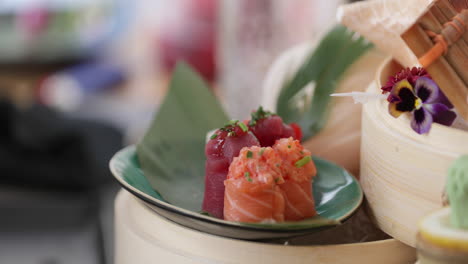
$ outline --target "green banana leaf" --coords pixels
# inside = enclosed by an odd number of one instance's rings
[[[138,157],[146,177],[151,185],[155,189],[169,202],[190,210],[200,210],[200,201],[203,197],[203,182],[205,158],[204,151],[206,132],[217,128],[226,123],[228,119],[221,106],[202,79],[186,63],[179,63],[176,68],[171,81],[169,90],[155,118],[143,139],[137,146]],[[178,193],[173,193],[176,188]]]
[[[326,123],[330,99],[330,94],[334,93],[338,83],[342,75],[351,64],[369,49],[372,45],[343,26],[338,25],[328,33],[290,81],[286,83],[280,92],[277,102],[277,112],[283,119],[287,123],[295,122],[299,124],[303,131],[303,140],[310,138],[320,131]],[[312,99],[304,92],[304,88],[310,83],[314,84],[315,88]]]

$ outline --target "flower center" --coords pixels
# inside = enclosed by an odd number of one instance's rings
[[[420,98],[416,98],[414,105],[414,106],[416,109],[417,110],[421,108],[423,104],[422,100]]]

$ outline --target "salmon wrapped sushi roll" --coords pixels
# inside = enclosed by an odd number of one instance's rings
[[[282,160],[281,168],[283,173],[284,183],[278,185],[283,192],[285,203],[285,210],[284,215],[286,221],[296,221],[311,217],[316,215],[315,204],[312,193],[312,187],[311,185],[313,178],[316,174],[316,168],[311,158],[311,153],[302,146],[299,141],[291,137],[277,140],[273,147]]]
[[[227,178],[224,182],[225,188],[224,211],[224,220],[240,222],[279,222],[284,221],[284,216],[285,206],[283,194],[278,184],[284,182],[282,175],[281,165],[282,161],[278,154],[270,147],[263,148],[255,146],[251,147],[246,147],[241,150],[239,156],[234,159],[229,168],[229,172]]]

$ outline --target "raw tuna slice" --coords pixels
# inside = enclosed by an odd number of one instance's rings
[[[283,138],[287,138],[292,137],[295,139],[301,140],[302,134],[300,127],[294,123],[290,125],[283,123],[282,118],[268,111],[264,111],[262,107],[259,107],[259,109],[251,114],[251,119],[248,123],[252,132],[256,136],[260,143],[262,147],[271,147],[278,139]]]
[[[240,150],[244,147],[259,146],[259,143],[255,136],[251,133],[245,125],[235,122],[216,131],[205,147],[206,162],[205,165],[205,186],[204,199],[202,209],[213,216],[223,219],[224,195],[225,190],[224,181],[227,177],[229,166],[233,159],[239,155]]]

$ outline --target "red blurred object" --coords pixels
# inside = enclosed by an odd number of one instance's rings
[[[298,141],[302,141],[302,137],[303,135],[301,127],[296,123],[292,123],[288,125],[294,130],[294,134],[295,134],[294,138],[300,140]]]
[[[217,0],[188,0],[188,5],[184,6],[179,19],[174,22],[163,25],[158,42],[158,47],[163,65],[166,70],[171,71],[178,61],[182,60],[188,63],[192,66],[207,80],[213,82],[216,78],[216,38],[217,26],[216,22],[217,18]]]

